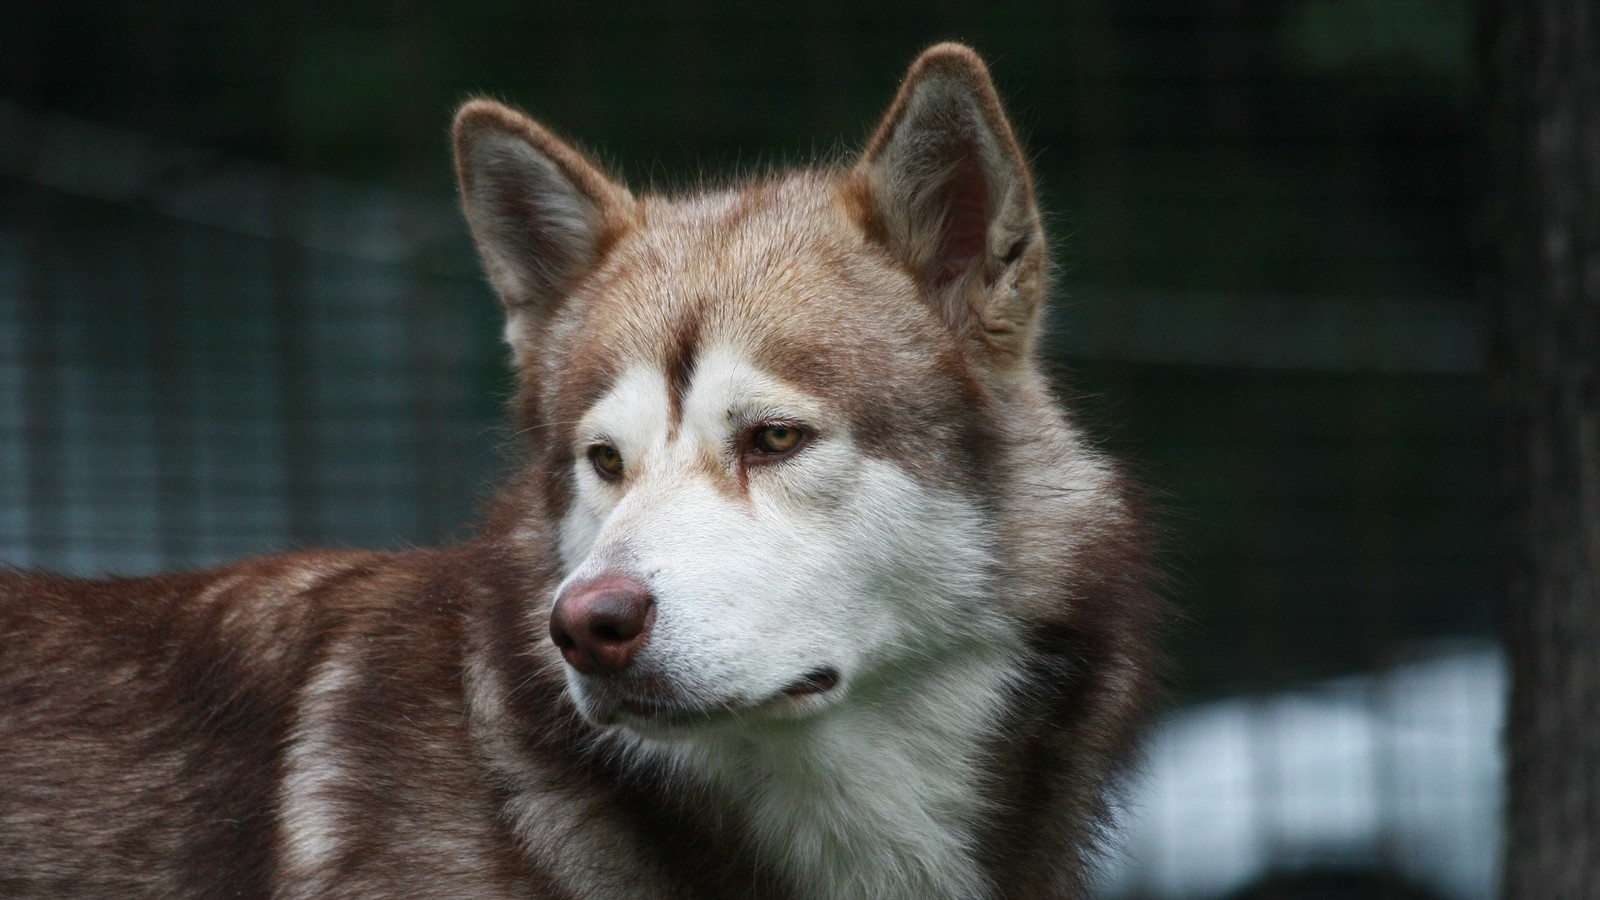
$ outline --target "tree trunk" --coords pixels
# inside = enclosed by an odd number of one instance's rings
[[[1501,617],[1513,675],[1508,726],[1509,784],[1505,897],[1514,899],[1600,897],[1600,13],[1586,0],[1486,0],[1483,64],[1487,82],[1491,338],[1491,378],[1496,400],[1496,436],[1508,504],[1503,535],[1509,563]]]

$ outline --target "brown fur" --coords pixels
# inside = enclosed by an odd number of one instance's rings
[[[575,713],[545,629],[561,569],[555,526],[573,503],[574,425],[630,363],[649,362],[667,374],[674,422],[701,349],[721,341],[748,347],[763,367],[840,410],[861,450],[967,498],[991,520],[1002,555],[993,593],[1022,636],[1021,678],[982,757],[990,814],[974,831],[978,862],[996,898],[1078,897],[1106,819],[1106,795],[1153,693],[1155,601],[1144,528],[1120,481],[1063,420],[1033,357],[1047,261],[1027,167],[981,60],[967,48],[941,44],[918,59],[859,163],[849,170],[794,173],[723,193],[637,198],[533,121],[488,100],[469,103],[457,115],[456,144],[467,216],[512,321],[509,335],[519,367],[522,474],[502,493],[479,536],[454,549],[397,553],[316,553],[250,561],[205,573],[86,582],[24,573],[0,574],[0,896],[352,896],[785,898],[811,895],[755,849],[739,802],[621,750]],[[948,141],[907,141],[906,129],[931,129]]]

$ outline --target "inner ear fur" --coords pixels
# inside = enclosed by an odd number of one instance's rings
[[[1045,249],[1030,173],[983,60],[968,47],[947,42],[928,49],[915,61],[852,174],[867,195],[868,232],[877,236],[912,272],[930,298],[959,330],[973,333],[998,354],[997,363],[1026,357],[1031,351],[1035,322],[1044,292]]]
[[[479,98],[463,105],[454,119],[453,142],[463,210],[487,273],[515,325],[521,316],[546,316],[579,276],[593,267],[629,225],[635,205],[630,193],[581,153],[525,115],[496,102]]]

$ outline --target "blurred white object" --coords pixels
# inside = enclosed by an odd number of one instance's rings
[[[1452,899],[1487,900],[1495,895],[1502,840],[1501,818],[1504,766],[1500,743],[1505,711],[1506,670],[1501,651],[1484,641],[1425,645],[1382,673],[1332,680],[1290,692],[1212,702],[1174,712],[1152,735],[1145,770],[1127,792],[1119,846],[1112,854],[1101,894],[1106,897],[1212,898],[1239,889],[1270,872],[1312,869],[1385,869]]]

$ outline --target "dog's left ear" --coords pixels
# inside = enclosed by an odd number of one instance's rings
[[[481,99],[468,102],[458,112],[452,130],[463,209],[489,276],[501,298],[513,326],[543,321],[563,302],[570,287],[599,261],[607,248],[629,225],[634,207],[632,195],[583,154],[523,114],[493,101]]]
[[[983,61],[968,47],[947,42],[928,49],[915,61],[855,170],[858,185],[864,186],[868,230],[908,266],[956,329],[977,334],[1002,368],[1029,355],[1044,291],[1046,253],[1029,171]]]

